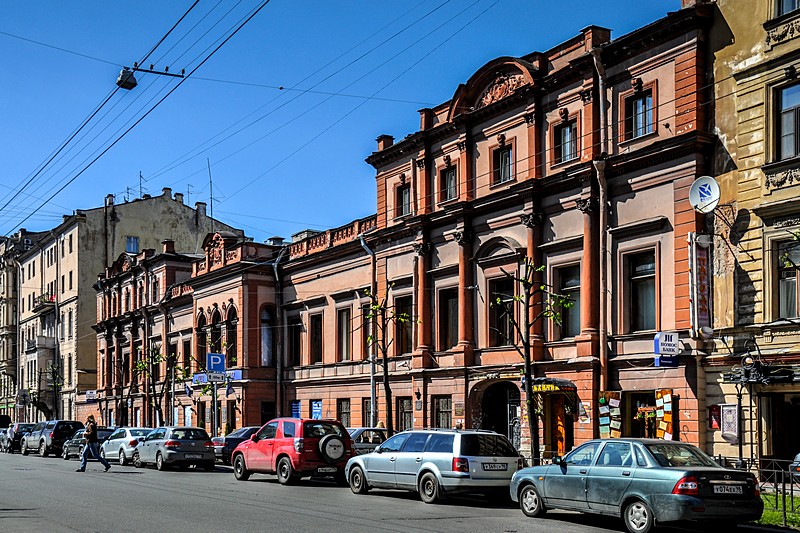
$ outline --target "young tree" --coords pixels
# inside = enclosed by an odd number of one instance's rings
[[[172,390],[179,377],[183,380],[186,371],[177,364],[177,354],[165,355],[154,349],[137,359],[134,366],[136,377],[141,376],[146,377],[146,384],[158,422],[164,424],[163,404],[167,391]],[[166,362],[166,371],[162,380],[159,374],[162,362]]]
[[[392,394],[389,378],[389,350],[394,341],[389,339],[389,329],[398,325],[405,327],[410,324],[411,318],[409,314],[404,312],[398,312],[394,305],[389,305],[389,294],[393,285],[390,285],[386,290],[381,300],[368,289],[364,291],[366,296],[370,299],[370,309],[368,317],[374,326],[368,337],[369,347],[376,347],[380,353],[382,363],[384,394],[386,409],[386,427],[389,435],[394,434]]]
[[[574,306],[570,298],[552,291],[550,286],[539,281],[539,274],[544,271],[544,266],[536,267],[531,257],[526,257],[523,261],[520,274],[516,275],[501,269],[505,276],[513,281],[522,291],[518,294],[491,294],[491,305],[502,308],[502,314],[510,322],[517,340],[513,345],[523,360],[523,378],[525,395],[526,413],[529,423],[532,445],[532,455],[534,463],[538,462],[540,453],[539,432],[539,415],[535,406],[532,389],[532,381],[535,377],[531,353],[533,328],[539,322],[545,320],[553,320],[560,324],[561,320],[560,310]],[[514,307],[522,307],[523,315],[521,321],[515,316]]]

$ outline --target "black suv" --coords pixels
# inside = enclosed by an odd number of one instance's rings
[[[84,427],[82,423],[77,421],[63,420],[51,420],[37,423],[29,433],[23,436],[21,443],[21,454],[26,455],[35,449],[43,458],[52,453],[57,455],[61,454],[64,442],[68,439],[78,430]]]

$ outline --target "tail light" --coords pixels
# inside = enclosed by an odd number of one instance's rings
[[[754,476],[753,478],[754,486],[754,495],[758,497],[760,497],[760,488],[758,478]]]
[[[165,448],[176,448],[180,447],[181,443],[179,441],[175,440],[169,440],[164,443]]]
[[[460,472],[469,473],[469,460],[465,458],[454,457],[452,461],[452,470],[456,472]]]
[[[518,457],[517,465],[517,469],[519,470],[524,468],[524,461],[523,457]]]
[[[53,439],[54,435],[54,432],[50,432],[49,434],[49,438],[52,439]]]
[[[294,438],[293,442],[294,448],[297,453],[299,453],[303,452],[304,448],[304,439],[302,438]]]
[[[207,441],[204,443],[204,447],[208,449],[208,448],[212,448],[214,447],[214,443],[211,441]]]
[[[128,442],[128,446],[131,447],[135,447],[137,446],[139,442],[137,439],[133,439]]]
[[[674,487],[671,494],[684,495],[688,495],[695,496],[699,495],[699,486],[697,478],[694,476],[686,476],[679,480]]]

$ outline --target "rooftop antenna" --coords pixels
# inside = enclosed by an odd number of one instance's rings
[[[139,197],[142,198],[143,196],[143,177],[141,171],[139,173]]]
[[[207,163],[209,178],[210,203],[209,205],[210,211],[211,227],[211,231],[213,234],[214,230],[213,205],[213,183],[210,164],[210,160],[211,159],[207,158]]]
[[[191,205],[190,198],[192,185],[191,184],[187,184],[186,204],[189,205]]]

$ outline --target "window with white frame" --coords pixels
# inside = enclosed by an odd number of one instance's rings
[[[648,134],[654,132],[654,122],[653,93],[651,88],[640,90],[625,99],[625,139],[628,140],[637,138]]]
[[[656,326],[656,267],[655,250],[648,250],[629,254],[625,257],[628,287],[628,322],[631,332],[639,331],[654,330]]]
[[[786,14],[799,9],[800,7],[800,0],[777,0],[778,4],[778,16]]]
[[[514,176],[513,171],[513,146],[510,144],[504,144],[493,150],[492,154],[493,182],[495,184],[503,183],[512,180]]]
[[[777,145],[777,159],[780,160],[790,159],[800,154],[800,83],[778,90]]]
[[[351,360],[352,330],[352,315],[350,306],[338,309],[337,310],[337,357],[338,361],[347,361]]]
[[[795,318],[799,316],[798,307],[798,272],[800,272],[800,247],[798,241],[785,241],[778,244],[777,272],[778,276],[777,285],[777,304],[778,318]]]
[[[554,162],[557,164],[566,162],[578,158],[578,143],[577,120],[569,120],[555,127],[554,132],[555,136],[554,157]]]
[[[455,166],[448,166],[440,171],[440,201],[444,202],[450,200],[455,199],[457,195],[457,174]]]

